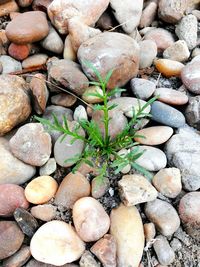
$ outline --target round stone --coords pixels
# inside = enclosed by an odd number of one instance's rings
[[[140,99],[145,100],[149,98],[154,92],[156,88],[156,84],[153,82],[145,79],[139,78],[135,78],[131,80],[131,89],[135,96],[139,98]]]
[[[200,61],[194,61],[194,62],[187,64],[182,70],[181,74],[181,78],[183,83],[187,88],[189,91],[195,94],[200,94]]]
[[[181,70],[183,69],[184,65],[181,63],[180,62],[168,59],[159,59],[155,61],[155,65],[158,71],[163,74],[163,75],[167,77],[178,76],[181,74]]]
[[[56,215],[57,208],[54,206],[50,204],[44,204],[42,205],[38,205],[31,208],[31,214],[36,218],[43,221],[50,221],[54,219],[55,219]]]
[[[140,51],[140,55],[139,68],[141,69],[146,68],[151,66],[153,62],[156,57],[157,53],[157,46],[155,41],[151,40],[144,40],[140,42],[139,41]]]
[[[154,93],[154,95],[158,97],[157,99],[160,101],[170,105],[183,105],[187,103],[188,101],[188,97],[185,93],[175,90],[167,88],[163,88],[157,88]]]
[[[24,264],[28,261],[31,256],[30,250],[29,246],[23,245],[22,246],[14,255],[13,255],[3,261],[3,266],[6,267],[15,267],[24,266]]]
[[[11,43],[8,49],[8,51],[9,55],[17,60],[21,61],[22,60],[23,60],[28,57],[30,50],[30,45],[26,44],[27,45],[19,45],[12,43]]]
[[[0,62],[2,66],[3,70],[2,73],[5,74],[9,74],[13,72],[17,72],[22,70],[22,66],[20,62],[11,57],[7,55],[3,55],[1,56],[0,57]]]

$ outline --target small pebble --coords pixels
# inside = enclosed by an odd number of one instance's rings
[[[48,58],[49,57],[45,54],[37,54],[30,56],[24,60],[23,59],[22,66],[24,69],[27,68],[31,68],[39,66],[46,64],[46,62]]]
[[[180,76],[182,70],[184,66],[183,64],[177,61],[169,59],[159,59],[154,62],[157,69],[157,70],[165,76],[168,77],[176,76]]]
[[[105,195],[105,194],[108,190],[110,185],[110,182],[108,178],[106,177],[101,178],[103,177],[98,178],[100,177],[96,177],[92,179],[91,188],[91,193],[92,197],[97,199],[100,198]]]
[[[189,91],[195,94],[200,94],[200,62],[198,61],[193,61],[185,66],[182,70],[181,74],[181,78],[183,83]]]
[[[28,44],[23,45],[19,45],[12,43],[11,43],[8,49],[8,51],[9,55],[17,60],[21,61],[28,57],[30,52],[30,45]]]
[[[94,258],[92,254],[88,251],[86,250],[81,257],[80,261],[79,262],[80,267],[100,267],[100,264],[98,263],[97,262]]]
[[[11,57],[7,55],[0,55],[0,62],[3,68],[2,74],[7,74],[8,72],[8,74],[13,72],[20,71],[22,70],[22,66],[20,62]]]
[[[144,40],[139,42],[140,50],[140,55],[139,68],[141,69],[149,67],[153,64],[154,59],[156,58],[157,52],[157,45],[155,41],[153,40]]]
[[[13,255],[7,259],[6,258],[3,262],[3,267],[19,267],[24,266],[24,264],[28,261],[31,256],[30,250],[29,246],[23,245],[22,246],[14,255]]]
[[[163,87],[161,88],[157,88],[154,93],[155,96],[158,96],[157,100],[158,100],[167,104],[172,105],[183,105],[187,103],[188,101],[188,97],[185,93],[175,90],[167,88],[163,88]]]
[[[131,80],[131,89],[134,95],[140,99],[145,100],[152,96],[156,88],[156,84],[151,81],[139,78],[135,78]]]
[[[56,167],[56,162],[54,158],[50,158],[44,165],[40,167],[39,172],[40,176],[50,175],[56,171],[57,165]]]
[[[51,97],[51,103],[55,105],[66,107],[70,107],[74,105],[76,103],[77,99],[77,98],[69,94],[65,93],[61,93],[56,95],[55,95]]]
[[[73,117],[74,115],[74,120],[78,122],[82,120],[88,120],[88,118],[86,110],[84,106],[80,105],[79,106],[75,108],[74,114]]]
[[[82,96],[83,100],[84,100],[88,103],[93,104],[102,102],[102,99],[97,96],[92,95],[92,94],[96,94],[97,93],[101,95],[102,95],[102,89],[98,86],[91,86],[87,88]]]
[[[190,52],[187,46],[187,43],[183,40],[179,40],[177,41],[169,47],[163,52],[163,57],[166,59],[174,60],[179,62],[183,62],[187,61],[190,56]]]
[[[50,221],[54,219],[55,219],[56,215],[56,210],[58,209],[54,206],[50,204],[42,204],[44,205],[39,205],[32,207],[30,211],[33,216],[37,219],[44,221]]]
[[[154,223],[145,223],[144,226],[144,232],[146,240],[146,242],[151,242],[154,238],[156,234],[156,231]]]

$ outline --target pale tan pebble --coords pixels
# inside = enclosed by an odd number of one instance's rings
[[[157,69],[157,70],[165,76],[167,77],[171,77],[176,76],[176,77],[180,76],[181,72],[185,65],[177,61],[168,59],[159,59],[154,62]]]
[[[67,35],[66,39],[65,40],[63,53],[63,57],[64,59],[68,59],[74,61],[76,60],[76,54],[72,46],[72,44],[70,38],[71,38],[70,35]]]
[[[91,95],[89,94],[96,94],[96,93],[101,95],[103,94],[102,89],[98,86],[91,86],[89,87],[88,87],[85,91],[82,96],[82,99],[86,101],[87,103],[94,104],[102,102],[103,100],[97,96]]]
[[[19,8],[15,0],[11,0],[4,3],[1,3],[0,6],[0,17],[7,15],[11,12],[14,12],[19,10]]]
[[[50,204],[42,204],[44,205],[39,205],[32,207],[30,213],[31,211],[31,213],[34,217],[43,221],[50,221],[54,219],[55,219],[56,215],[56,210],[58,209],[54,206]]]
[[[144,226],[144,231],[145,237],[147,242],[149,242],[153,240],[156,234],[156,231],[154,223],[145,223]]]
[[[22,66],[24,69],[27,68],[38,67],[36,66],[44,65],[46,62],[48,58],[49,57],[45,54],[37,54],[30,56],[24,60],[23,59]]]
[[[187,61],[190,56],[190,52],[188,48],[187,43],[183,40],[179,40],[177,41],[166,49],[163,53],[163,57],[167,59],[175,60],[176,61],[183,62]]]
[[[154,93],[155,96],[157,96],[157,99],[160,101],[170,105],[183,105],[187,103],[189,99],[188,96],[184,93],[180,91],[175,90],[167,88],[157,88]]]

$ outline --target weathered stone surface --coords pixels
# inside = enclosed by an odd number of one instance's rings
[[[97,262],[94,258],[94,257],[90,252],[86,250],[83,254],[79,262],[80,266],[81,267],[100,267],[100,264],[98,263]]]
[[[47,11],[47,9],[49,5],[50,5],[53,0],[33,0],[32,6],[33,10],[38,11],[48,12]]]
[[[181,78],[183,83],[187,88],[190,91],[195,94],[200,94],[200,61],[196,60],[198,61],[193,61],[185,66],[182,70],[181,74]],[[196,58],[195,56],[194,60]]]
[[[24,245],[16,252],[16,253],[3,261],[3,267],[19,267],[24,266],[24,265],[28,260],[31,256],[30,249],[28,246]]]
[[[187,46],[187,43],[183,40],[179,40],[177,41],[166,49],[163,53],[163,57],[167,59],[175,60],[176,61],[183,62],[187,60],[190,56],[190,52]]]
[[[0,16],[1,17],[5,15],[7,15],[12,12],[15,12],[19,10],[19,8],[15,0],[11,0],[9,1],[5,1],[1,3]]]
[[[194,97],[190,97],[189,99],[189,103],[185,111],[186,119],[189,125],[192,126],[198,130],[200,130],[200,96],[196,96]]]
[[[140,99],[145,100],[149,98],[154,92],[156,88],[156,84],[153,82],[145,79],[139,78],[135,78],[131,80],[131,89],[132,91],[135,95],[137,97]]]
[[[183,105],[187,103],[188,101],[188,97],[185,93],[175,90],[167,88],[163,88],[157,88],[154,93],[154,95],[158,97],[157,99],[160,101],[170,105]]]
[[[69,94],[65,93],[61,93],[56,95],[55,95],[51,97],[51,103],[55,105],[66,107],[70,107],[74,105],[76,103],[77,99],[77,98]]]
[[[54,158],[51,158],[45,163],[46,164],[41,167],[40,168],[39,172],[40,176],[49,175],[50,175],[56,171],[57,167],[56,162]]]
[[[32,207],[30,211],[31,213],[34,217],[43,221],[49,221],[53,220],[56,216],[56,212],[57,208],[54,206],[50,204],[42,204],[44,205],[39,205]]]
[[[109,178],[105,177],[102,178],[104,179],[97,177],[96,177],[92,179],[91,188],[91,193],[92,197],[96,198],[96,199],[100,198],[108,191],[110,184]]]

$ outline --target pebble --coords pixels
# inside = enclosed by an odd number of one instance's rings
[[[38,66],[45,65],[48,58],[49,57],[45,54],[37,54],[30,56],[24,60],[23,59],[22,66],[24,69],[29,68],[37,67]]]
[[[90,242],[95,241],[101,238],[105,234],[108,232],[110,225],[110,220],[102,205],[95,199],[91,197],[84,197],[76,201],[73,207],[73,219],[76,230],[81,239],[86,242]]]
[[[77,200],[83,197],[86,197],[90,195],[90,184],[86,178],[79,172],[73,173],[72,172],[65,176],[61,183],[55,196],[55,203],[56,205],[64,207],[65,209],[69,209],[73,207],[73,206]]]
[[[77,56],[72,45],[72,43],[70,35],[67,35],[64,43],[63,58],[66,59],[73,61],[76,61]]]
[[[56,215],[56,210],[58,209],[54,206],[50,204],[42,204],[44,205],[39,205],[32,207],[30,211],[33,216],[37,219],[44,221],[50,221],[54,219],[55,219]]]
[[[200,94],[200,61],[195,61],[186,65],[182,70],[181,74],[181,78],[183,83],[189,91],[195,94]]]
[[[13,255],[3,261],[3,267],[19,267],[24,266],[24,264],[28,261],[31,256],[30,250],[29,246],[23,245],[22,246],[14,255]]]
[[[91,62],[90,63],[97,67],[97,69],[102,77],[106,75],[110,69],[114,69],[112,75],[107,85],[108,90],[116,87],[125,85],[130,79],[137,75],[139,66],[139,47],[137,43],[130,37],[126,35],[120,33],[114,32],[105,32],[99,34],[83,43],[78,50],[78,59],[82,66],[83,70],[90,80],[98,80],[93,71],[87,66],[82,62],[86,60]],[[112,42],[109,41],[112,40]]]
[[[178,240],[180,239],[174,238],[173,238],[170,244],[170,245],[172,248],[174,252],[178,251],[182,249],[182,243]]]
[[[158,231],[165,236],[169,236],[171,235],[179,228],[180,224],[180,220],[178,215],[176,211],[172,205],[167,202],[164,201],[159,199],[157,199],[151,202],[147,202],[145,206],[145,213],[149,220],[154,223]]]
[[[151,119],[162,124],[175,128],[177,128],[182,127],[185,123],[185,118],[183,114],[181,112],[174,108],[168,105],[158,101],[156,101],[152,104],[151,109],[151,115],[152,115]]]
[[[192,192],[184,195],[181,199],[179,205],[179,213],[181,221],[185,228],[187,233],[198,241],[200,241],[200,236],[199,232],[200,224],[200,216],[199,218],[200,210],[200,192]]]
[[[20,229],[17,225],[17,223],[12,221],[0,221],[0,260],[4,259],[12,255],[19,250],[22,244],[24,239],[24,235]]]
[[[0,4],[1,9],[0,10],[0,17],[7,15],[12,12],[15,12],[19,10],[19,8],[16,2],[14,1],[16,0],[9,0],[11,1],[7,1]]]
[[[149,146],[139,146],[139,148],[141,152],[144,151],[143,153],[135,162],[144,168],[149,171],[158,171],[161,169],[165,168],[167,163],[167,159],[165,153],[161,150],[157,148]]]
[[[200,55],[200,48],[197,47],[193,49],[191,56],[193,58]]]
[[[110,185],[110,182],[108,178],[106,177],[101,178],[103,177],[98,178],[100,177],[96,177],[92,179],[91,188],[91,193],[92,197],[97,199],[100,198],[105,195],[105,194],[108,190]]]
[[[196,96],[194,97],[190,97],[189,100],[189,104],[188,104],[186,109],[185,112],[187,123],[191,126],[197,129],[198,130],[200,130],[200,96]]]
[[[22,45],[11,43],[8,49],[8,54],[13,58],[17,60],[21,61],[28,57],[30,52],[30,45],[28,44]]]
[[[23,188],[17,185],[13,184],[0,184],[0,216],[12,216],[16,208],[21,207],[27,209],[29,206],[29,204],[25,197]]]
[[[51,139],[50,135],[46,132],[45,131],[41,123],[27,123],[19,128],[12,138],[11,138],[9,142],[10,148],[13,154],[19,159],[28,164],[35,166],[41,166],[45,164],[48,160],[50,156],[51,152]]]
[[[178,196],[180,193],[182,189],[181,178],[181,174],[179,169],[177,168],[171,167],[173,168],[166,168],[159,171],[153,178],[152,182],[155,187],[159,192],[165,196],[170,198],[174,198]]]
[[[146,240],[146,242],[151,242],[154,238],[156,234],[156,231],[154,223],[145,223],[144,226],[144,232]]]
[[[125,206],[132,206],[154,200],[156,199],[158,194],[156,190],[151,184],[144,176],[136,174],[131,174],[133,175],[124,175],[120,181],[118,183],[120,197]]]
[[[166,49],[163,53],[163,57],[166,59],[168,59],[176,61],[183,62],[187,61],[190,56],[190,52],[188,48],[187,43],[183,40],[179,40],[177,41]]]
[[[31,259],[26,265],[26,267],[55,267],[55,265],[43,263],[35,260],[36,259]],[[73,264],[65,264],[61,266],[63,267],[79,267],[79,265],[75,264],[71,263]]]
[[[180,40],[184,40],[187,44],[187,45],[190,50],[194,48],[197,44],[197,29],[198,31],[197,24],[197,19],[194,15],[190,14],[183,17],[180,22],[176,27],[175,32],[178,37]]]
[[[156,240],[153,244],[153,247],[155,251],[158,258],[159,263],[163,265],[167,265],[172,264],[175,259],[175,254],[173,250],[170,246],[168,241],[167,238],[161,235],[157,236],[156,235]]]
[[[66,93],[62,93],[55,95],[51,97],[51,103],[55,105],[66,107],[70,107],[74,105],[76,103],[77,99],[76,97]]]
[[[81,257],[80,262],[79,260],[80,267],[100,267],[100,264],[98,263],[97,262],[94,258],[92,254],[88,251],[86,250]]]
[[[172,89],[161,87],[162,88],[157,88],[153,94],[159,98],[156,99],[167,104],[172,105],[183,105],[187,103],[188,101],[188,97],[185,93]]]
[[[104,237],[99,240],[91,247],[91,251],[100,261],[103,265],[104,266],[112,267],[116,267],[116,258],[117,246],[115,238],[111,235],[110,234],[106,234]]]
[[[141,69],[149,67],[153,64],[154,59],[156,58],[157,52],[157,46],[154,40],[144,40],[139,42],[140,50],[139,68]]]
[[[97,96],[91,95],[93,94],[97,94],[97,93],[102,95],[102,89],[98,86],[91,86],[87,88],[82,96],[82,99],[86,101],[87,103],[94,104],[102,102],[102,99]]]
[[[20,7],[27,7],[31,5],[33,1],[34,0],[18,0],[18,3]]]
[[[165,126],[151,126],[153,127],[148,127],[140,130],[135,133],[136,135],[136,137],[134,139],[135,141],[141,143],[139,144],[149,145],[153,146],[162,144],[166,142],[172,135],[173,134],[173,130],[171,127]],[[141,136],[142,137],[137,137],[137,136]]]
[[[22,208],[17,208],[14,213],[14,217],[19,226],[24,234],[28,236],[28,237],[32,237],[38,227],[38,225],[37,221],[29,212]]]
[[[33,10],[37,11],[40,10],[38,11],[42,11],[46,12],[49,5],[51,4],[52,0],[34,0],[32,4],[32,6]]]
[[[130,81],[131,89],[134,95],[140,99],[145,100],[152,96],[156,88],[156,84],[153,82],[145,79],[139,78],[135,78]]]
[[[143,10],[142,13],[139,26],[140,28],[144,28],[150,26],[154,20],[156,16],[157,12],[158,4],[158,0],[150,0],[146,5]]]
[[[36,232],[31,240],[30,247],[32,256],[37,260],[46,263],[58,266],[68,263],[72,262],[80,258],[83,253],[85,249],[85,246],[83,242],[79,237],[74,230],[72,226],[62,221],[57,221],[53,220],[42,225]]]
[[[37,204],[42,204],[48,202],[55,194],[57,190],[58,186],[58,185],[54,178],[53,178],[49,176],[40,176],[36,178],[35,178],[30,182],[28,184],[25,189],[25,195],[27,199],[30,203]]]
[[[50,175],[56,171],[57,167],[56,163],[55,158],[50,158],[44,165],[40,167],[39,172],[40,176],[41,176],[48,175],[46,176]]]
[[[20,62],[9,56],[5,55],[1,55],[0,57],[0,61],[2,65],[3,69],[2,74],[8,74],[13,72],[20,71],[22,70],[22,66]]]
[[[9,40],[14,43],[19,44],[24,44],[31,43],[39,41],[47,36],[49,31],[49,27],[47,22],[46,15],[44,12],[38,11],[28,11],[30,12],[26,12],[22,13],[14,18],[11,22],[9,22],[6,28],[6,34]]]
[[[19,185],[24,183],[34,176],[35,172],[36,172],[35,167],[33,167],[24,163],[16,158],[11,152],[9,147],[9,143],[6,139],[2,138],[0,138],[0,160],[1,164],[0,169],[0,184],[17,184]],[[13,167],[11,169],[10,165],[11,166]]]
[[[111,30],[109,29],[113,28],[113,19],[109,12],[107,11],[105,11],[100,17],[97,22],[96,24],[97,28],[101,29],[102,30]]]
[[[88,118],[86,110],[84,106],[82,105],[80,105],[75,108],[73,116],[75,121],[80,122],[78,121],[84,120],[88,120]]]
[[[169,77],[176,76],[174,77],[180,76],[182,70],[184,66],[183,64],[177,61],[169,59],[159,59],[154,62],[156,67],[158,71],[164,75],[164,76]]]
[[[117,208],[112,209],[110,217],[111,221],[110,233],[113,235],[116,240],[117,244],[117,266],[123,266],[138,267],[139,264],[142,257],[144,246],[144,237],[143,226],[141,218],[139,213],[136,207],[132,206],[133,207],[127,207],[122,204]]]

